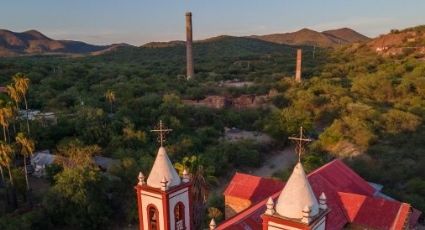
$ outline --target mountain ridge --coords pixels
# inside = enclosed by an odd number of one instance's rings
[[[127,46],[131,46],[127,44],[96,45],[89,44],[84,42],[71,40],[55,40],[36,30],[30,30],[22,32],[15,32],[8,30],[0,29],[0,57],[16,56],[54,54],[66,54],[64,55],[72,54],[89,55],[103,52],[104,51],[110,50],[116,47]]]
[[[279,33],[263,35],[253,35],[249,37],[271,42],[280,44],[293,45],[307,45],[325,47],[334,47],[343,44],[348,44],[358,42],[366,42],[370,40],[370,38],[355,31],[349,28],[342,28],[338,29],[328,30],[321,32],[306,28],[293,32],[283,33]]]
[[[22,32],[15,32],[8,30],[0,29],[0,57],[37,55],[99,55],[105,53],[110,52],[125,46],[134,47],[125,43],[106,45],[94,45],[79,41],[69,40],[56,40],[51,38],[36,30],[30,30]],[[207,43],[225,40],[229,38],[242,39],[254,39],[282,45],[309,46],[332,47],[342,44],[348,44],[356,42],[363,42],[371,39],[349,28],[343,28],[319,32],[306,28],[299,30],[300,31],[285,33],[278,33],[265,35],[237,36],[221,35],[201,40],[193,41],[196,43]],[[139,47],[148,48],[164,48],[174,46],[180,46],[186,43],[183,41],[176,40],[167,42],[150,42]]]

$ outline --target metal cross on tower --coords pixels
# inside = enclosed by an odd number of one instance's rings
[[[157,132],[158,134],[158,141],[160,144],[160,146],[163,146],[164,143],[166,139],[165,140],[165,135],[172,131],[172,129],[169,129],[165,127],[162,121],[163,120],[160,120],[158,126],[154,129],[149,131],[153,132]]]
[[[300,130],[299,137],[290,137],[288,138],[296,143],[296,147],[295,149],[298,154],[298,160],[300,163],[301,157],[301,156],[304,152],[304,143],[312,142],[313,140],[309,138],[304,137],[303,134],[303,127],[300,127]]]

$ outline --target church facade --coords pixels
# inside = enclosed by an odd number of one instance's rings
[[[164,229],[183,230],[191,230],[192,217],[191,190],[191,183],[186,172],[181,179],[177,173],[167,155],[165,148],[161,146],[158,151],[158,153],[152,169],[146,182],[143,174],[139,172],[139,182],[136,186],[137,202],[139,221],[139,230],[160,230]]]
[[[286,183],[281,181],[239,173],[235,174],[225,191],[226,220],[218,225],[212,219],[209,228],[213,230],[325,230],[356,229],[390,230],[415,229],[421,212],[417,210],[407,203],[397,201],[383,194],[380,187],[366,181],[347,166],[342,161],[337,159],[325,165],[306,175],[301,160],[296,164],[291,175]],[[147,179],[141,172],[138,177],[139,182],[135,187],[137,198],[137,202],[140,230],[195,230],[192,225],[192,185],[189,174],[185,169],[181,178],[173,166],[163,145],[163,134],[170,130],[164,128],[160,122],[160,128],[152,131],[160,132],[160,146],[155,161]],[[299,140],[303,140],[302,131]]]

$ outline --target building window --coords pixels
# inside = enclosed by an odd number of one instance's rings
[[[177,203],[174,209],[175,225],[175,230],[182,230],[186,229],[185,226],[185,208],[183,204],[184,203],[178,202],[180,203]]]
[[[158,212],[156,208],[153,206],[148,206],[148,220],[149,230],[159,230]]]

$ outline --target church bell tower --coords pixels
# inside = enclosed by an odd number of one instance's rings
[[[330,210],[327,205],[326,195],[322,192],[318,200],[315,195],[308,180],[301,162],[301,156],[304,151],[303,143],[312,141],[312,140],[303,136],[303,128],[300,127],[300,137],[290,137],[289,139],[296,142],[296,150],[298,154],[298,162],[294,168],[292,173],[278,198],[274,201],[271,196],[266,205],[266,212],[262,215],[263,225],[263,230],[285,230],[289,229],[294,230],[326,230],[326,218]]]
[[[270,197],[266,205],[267,209],[265,213],[262,215],[263,225],[263,230],[284,230],[288,229],[295,230],[326,230],[326,216],[330,211],[327,206],[326,197],[324,193],[322,193],[318,201],[315,196],[305,174],[302,164],[299,162],[295,167],[287,183],[281,193],[276,202]]]
[[[139,183],[135,186],[137,197],[137,201],[139,221],[139,230],[189,230],[193,229],[191,225],[192,221],[191,216],[192,209],[191,194],[191,189],[192,185],[186,169],[183,173],[182,179],[173,166],[169,158],[163,145],[166,133],[171,131],[171,129],[166,129],[160,120],[159,127],[151,132],[158,132],[159,136],[160,145],[154,164],[147,180],[145,182],[145,176],[140,172],[138,177]]]

